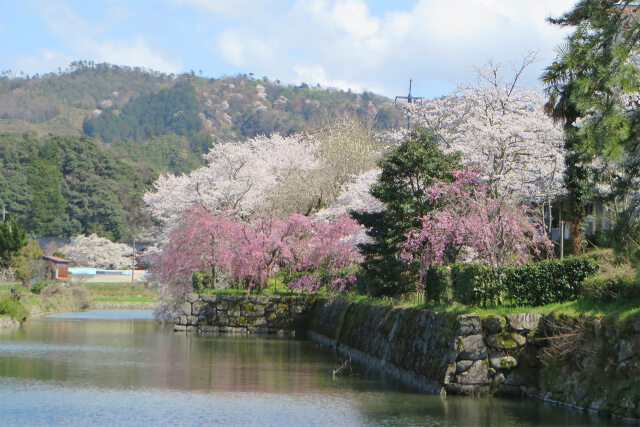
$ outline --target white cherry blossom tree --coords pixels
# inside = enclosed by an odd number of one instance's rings
[[[519,201],[538,202],[549,199],[562,192],[564,163],[563,129],[544,113],[543,107],[546,100],[542,91],[521,86],[518,81],[526,67],[534,61],[535,55],[531,54],[517,67],[513,67],[513,74],[506,77],[503,64],[490,62],[482,68],[476,68],[477,84],[460,84],[453,93],[445,97],[427,100],[422,104],[406,104],[405,109],[411,118],[412,124],[429,128],[439,136],[444,150],[462,152],[462,161],[467,164],[481,166],[485,171],[484,177],[497,194],[509,196]]]

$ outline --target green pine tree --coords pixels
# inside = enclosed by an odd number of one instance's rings
[[[371,194],[386,205],[386,210],[378,213],[352,213],[352,217],[368,229],[367,233],[375,242],[359,246],[365,258],[358,279],[358,285],[360,290],[374,296],[401,294],[412,289],[417,279],[417,269],[413,266],[407,266],[397,258],[402,244],[406,239],[405,234],[413,227],[418,225],[417,218],[424,215],[434,207],[427,197],[426,190],[436,180],[448,181],[452,179],[450,171],[459,167],[459,154],[444,154],[439,148],[437,137],[425,129],[416,127],[406,138],[401,145],[386,155],[380,163],[382,171],[378,182],[372,189]]]
[[[575,254],[581,252],[584,244],[584,222],[587,204],[593,195],[593,190],[599,171],[592,167],[594,158],[599,157],[606,162],[623,164],[628,153],[635,153],[637,145],[636,117],[626,111],[624,94],[637,93],[640,81],[637,68],[629,61],[630,55],[637,47],[640,40],[640,27],[629,1],[609,0],[582,0],[569,12],[559,18],[549,20],[554,24],[565,27],[575,27],[574,31],[558,49],[558,57],[544,72],[542,80],[547,86],[549,98],[546,108],[552,116],[564,123],[566,140],[565,147],[567,151],[565,175],[565,183],[568,193],[571,238],[570,247]]]

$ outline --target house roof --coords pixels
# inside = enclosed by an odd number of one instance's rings
[[[72,262],[71,261],[66,259],[54,256],[43,255],[42,257],[43,259],[52,261],[56,263],[70,264]]]

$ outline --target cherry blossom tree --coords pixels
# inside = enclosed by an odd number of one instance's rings
[[[354,233],[359,226],[346,215],[330,222],[318,220],[294,213],[284,219],[272,214],[255,216],[247,221],[239,218],[229,210],[222,212],[211,212],[200,204],[194,204],[185,210],[183,217],[172,231],[167,245],[154,258],[151,269],[153,275],[159,282],[162,295],[170,306],[180,301],[184,294],[192,290],[192,275],[198,271],[219,271],[237,286],[249,290],[265,287],[268,278],[281,268],[303,275],[316,277],[313,282],[328,280],[333,290],[344,290],[350,279],[341,277],[342,271],[354,265],[360,258],[355,246],[345,238]],[[307,286],[297,282],[290,286],[294,289],[312,290]]]
[[[286,137],[276,134],[269,137],[259,136],[245,141],[224,143],[215,146],[204,157],[208,164],[185,175],[162,175],[154,184],[154,190],[146,192],[143,197],[152,215],[164,225],[163,241],[167,239],[171,229],[176,226],[182,212],[191,205],[197,202],[212,212],[230,211],[233,215],[246,219],[262,212],[273,212],[283,217],[291,213],[311,214],[334,203],[342,187],[354,181],[356,176],[373,168],[381,152],[374,141],[369,126],[351,116],[341,116],[329,122],[326,127],[312,134],[297,134]]]
[[[70,243],[59,250],[70,260],[76,265],[80,266],[89,267],[111,269],[126,269],[131,268],[133,251],[131,246],[121,243],[115,243],[105,238],[99,237],[95,234],[88,236],[79,235],[70,239]]]
[[[328,220],[335,219],[352,211],[359,212],[379,212],[385,208],[383,203],[371,195],[371,186],[376,183],[380,175],[380,169],[375,168],[364,172],[354,177],[349,181],[343,184],[337,197],[333,204],[317,212],[316,217]]]
[[[228,210],[240,217],[249,217],[259,210],[276,201],[280,195],[277,189],[290,181],[296,181],[304,193],[303,183],[308,172],[317,168],[317,144],[301,134],[285,137],[275,134],[270,137],[260,136],[241,142],[232,142],[215,145],[205,157],[207,165],[190,173],[178,176],[172,175],[161,176],[154,184],[154,191],[146,192],[143,197],[154,217],[161,221],[171,229],[187,207],[195,203],[200,204],[213,213]],[[299,206],[300,211],[308,206]]]
[[[471,248],[476,256],[475,261],[486,264],[494,268],[509,264],[521,264],[529,260],[533,254],[539,254],[552,247],[552,243],[543,232],[534,215],[525,207],[516,205],[504,198],[494,196],[483,179],[483,172],[476,167],[451,172],[455,179],[451,182],[438,181],[427,189],[427,197],[439,207],[420,218],[421,226],[409,233],[401,256],[405,261],[410,262],[417,258],[420,262],[422,277],[430,265],[455,262],[463,248]]]
[[[535,54],[529,54],[519,66],[514,66],[512,76],[505,75],[503,64],[490,62],[483,67],[476,69],[477,84],[462,84],[449,96],[428,100],[422,104],[407,104],[405,108],[413,123],[428,128],[438,135],[443,149],[447,152],[457,151],[462,153],[462,162],[469,165],[481,165],[484,169],[484,178],[496,194],[506,195],[520,201],[533,202],[542,202],[562,192],[564,163],[563,129],[545,114],[544,107],[546,99],[541,91],[524,87],[519,84],[520,76],[535,59]]]

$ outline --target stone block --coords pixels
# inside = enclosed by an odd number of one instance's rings
[[[540,320],[543,315],[540,313],[531,312],[527,313],[506,314],[507,321],[510,327],[514,330],[519,332],[524,331],[528,331],[536,329]]]
[[[199,320],[197,316],[186,316],[187,321],[186,322],[187,325],[191,326],[195,326],[198,324],[198,320]]]
[[[513,349],[524,346],[526,343],[526,338],[519,334],[515,333],[503,333],[501,334],[494,334],[487,337],[486,341],[488,346],[498,350],[508,350]]]
[[[219,295],[213,294],[202,294],[201,296],[200,294],[200,299],[208,303],[217,303],[219,299]]]
[[[290,307],[290,309],[291,315],[296,316],[302,315],[304,313],[305,309],[305,308],[303,305],[295,304]]]
[[[457,363],[453,363],[448,365],[446,370],[445,373],[444,380],[444,384],[448,384],[454,381],[455,381],[455,375],[457,371]]]
[[[192,310],[191,303],[186,301],[181,304],[180,309],[181,314],[186,315],[190,315],[192,314]]]
[[[504,317],[500,316],[491,316],[483,321],[483,326],[485,330],[488,334],[494,334],[498,333],[502,331],[506,325],[506,321]]]
[[[185,332],[187,327],[186,325],[174,325],[174,332]]]
[[[458,350],[458,360],[477,360],[486,358],[487,351],[483,336],[479,334],[475,335],[471,335],[463,337],[459,337],[457,342]]]
[[[266,305],[269,301],[269,297],[265,296],[250,296],[249,299],[253,304]]]
[[[226,326],[229,324],[228,317],[225,313],[218,312],[218,313],[216,317],[216,323],[220,326]]]
[[[192,304],[191,305],[191,313],[192,315],[196,315],[205,314],[200,312],[206,305],[206,303],[201,301],[197,301]]]
[[[275,312],[277,308],[278,304],[272,300],[271,299],[268,303],[267,305],[266,303],[265,310],[267,312]]]
[[[242,313],[240,305],[232,305],[234,306],[230,306],[227,310],[227,314],[230,316],[232,316],[236,317],[241,316]]]
[[[633,348],[631,344],[627,341],[623,340],[620,340],[618,346],[618,361],[622,361],[627,359],[633,356],[634,354]]]
[[[476,360],[469,369],[461,373],[456,375],[456,382],[463,385],[486,385],[491,383],[491,380],[489,376],[488,367],[486,360]]]
[[[194,293],[188,293],[186,296],[185,300],[191,303],[198,301],[199,297],[198,294]]]
[[[261,305],[249,303],[242,306],[242,313],[244,316],[251,317],[255,317],[264,316],[265,312],[265,306]]]
[[[474,361],[472,360],[461,360],[456,363],[456,373],[460,373],[466,371],[473,365]]]
[[[178,324],[181,325],[187,325],[187,316],[185,315],[180,315],[178,319]]]
[[[271,312],[277,316],[279,318],[284,318],[289,316],[289,306],[286,304],[282,303],[278,303],[270,307],[271,304],[266,306],[265,311],[267,312]],[[270,311],[269,308],[273,308]]]
[[[457,331],[457,335],[464,336],[480,334],[482,330],[481,324],[479,316],[475,315],[462,315],[458,317],[458,322],[459,326]]]
[[[518,364],[516,359],[511,356],[504,356],[500,354],[494,354],[489,355],[489,363],[491,367],[497,370],[510,369],[515,368]]]

